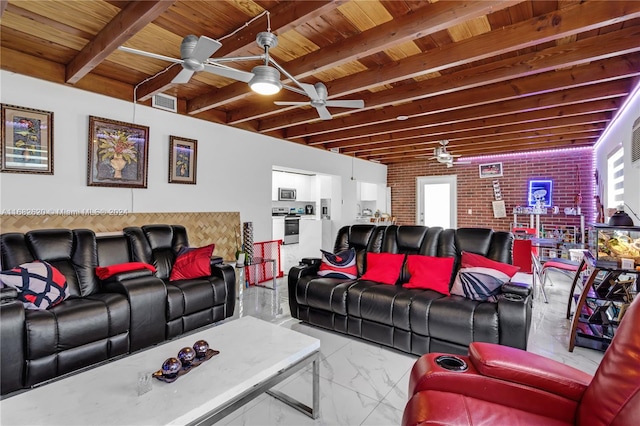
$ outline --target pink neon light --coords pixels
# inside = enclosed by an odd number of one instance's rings
[[[592,151],[594,147],[580,147],[576,148],[566,148],[547,150],[512,153],[481,156],[469,157],[464,157],[458,162],[465,162],[477,160],[495,159],[506,158],[519,158],[535,156],[552,154],[557,153],[566,153],[584,151]]]

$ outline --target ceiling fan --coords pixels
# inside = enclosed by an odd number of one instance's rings
[[[306,93],[310,97],[310,101],[306,102],[289,102],[275,101],[274,104],[281,106],[300,106],[309,105],[315,107],[321,119],[326,120],[330,120],[332,117],[327,107],[358,108],[364,108],[364,100],[327,100],[328,92],[326,87],[323,83],[319,82],[314,85],[304,83],[300,83]]]
[[[269,49],[276,47],[278,43],[277,36],[269,31],[257,33],[256,43],[264,50],[263,54],[250,56],[236,57],[210,58],[222,45],[219,41],[203,36],[187,35],[183,40],[180,47],[181,59],[174,58],[127,47],[120,45],[119,50],[144,56],[176,63],[181,63],[183,68],[173,79],[172,83],[186,83],[190,80],[194,73],[204,71],[217,75],[248,83],[251,89],[257,93],[265,95],[271,95],[279,92],[281,88],[310,97],[310,102],[274,102],[278,105],[310,105],[315,107],[320,117],[325,120],[333,118],[326,107],[364,108],[364,100],[327,100],[328,95],[326,86],[320,82],[313,85],[300,82],[279,65],[269,54]],[[257,65],[249,72],[233,68],[223,63],[237,61],[264,61],[264,65]],[[280,81],[280,72],[288,78],[298,87],[285,85]]]
[[[454,158],[462,156],[460,155],[455,155],[447,151],[447,146],[449,142],[447,139],[439,141],[440,146],[434,148],[434,152],[433,156],[428,159],[435,159],[439,162],[447,165],[447,167],[452,167],[453,165]]]

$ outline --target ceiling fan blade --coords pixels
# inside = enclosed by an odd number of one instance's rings
[[[315,88],[313,85],[305,83],[300,83],[300,84],[303,89],[312,100],[316,99],[320,99],[320,97]]]
[[[233,69],[233,68],[214,65],[208,64],[204,64],[204,67],[207,72],[221,76],[248,83],[252,79],[254,75],[253,73],[241,70]]]
[[[306,106],[310,105],[309,102],[292,102],[278,101],[274,101],[274,104],[281,106]]]
[[[136,49],[123,46],[121,46],[117,49],[126,52],[148,57],[150,58],[162,60],[177,63],[183,62],[182,60],[158,54],[148,52]]]
[[[173,78],[172,83],[178,84],[185,83],[189,82],[189,81],[192,76],[194,72],[184,68]]]
[[[364,101],[362,100],[329,100],[326,102],[326,106],[331,107],[356,108],[363,108],[364,106]]]
[[[321,119],[326,120],[331,120],[332,118],[332,116],[326,107],[322,106],[318,107],[316,107],[316,108]]]
[[[223,45],[216,40],[210,38],[205,36],[200,36],[196,45],[190,57],[199,61],[199,62],[203,62],[210,57]]]

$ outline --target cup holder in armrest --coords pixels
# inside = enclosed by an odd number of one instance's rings
[[[510,301],[517,302],[521,302],[525,299],[520,295],[512,293],[505,293],[504,295],[503,293],[503,298]]]
[[[463,372],[467,370],[468,366],[466,362],[462,359],[458,357],[449,355],[441,355],[436,358],[435,361],[437,365],[447,370],[454,371]]]

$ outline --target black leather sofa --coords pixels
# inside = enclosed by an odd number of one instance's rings
[[[6,270],[36,260],[44,260],[62,272],[67,281],[70,297],[61,303],[46,310],[25,310],[14,289],[3,288],[0,308],[1,390],[2,395],[33,386],[77,370],[142,349],[233,315],[235,303],[235,271],[231,265],[216,264],[211,267],[211,277],[169,282],[168,276],[179,249],[188,245],[187,230],[182,226],[152,225],[140,228],[130,228],[122,235],[96,237],[93,231],[82,229],[71,230],[65,229],[36,230],[25,233],[5,233],[0,236],[2,269]],[[95,267],[115,265],[132,261],[144,261],[157,267],[156,275],[147,269],[119,273],[105,280],[97,279]]]
[[[320,259],[303,259],[299,266],[291,268],[288,278],[289,303],[292,316],[308,323],[375,342],[417,355],[434,352],[466,354],[470,343],[474,341],[488,342],[526,349],[531,320],[531,292],[529,287],[512,283],[504,284],[497,303],[476,301],[454,295],[446,296],[432,290],[402,288],[409,278],[405,261],[398,284],[388,285],[361,279],[343,279],[318,276]],[[359,277],[366,271],[366,252],[393,253],[446,257],[452,256],[456,259],[450,287],[459,267],[460,256],[463,251],[475,253],[503,263],[512,263],[512,233],[476,228],[445,229],[421,226],[379,226],[363,224],[344,227],[338,231],[334,249],[335,253],[354,247]]]

